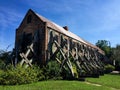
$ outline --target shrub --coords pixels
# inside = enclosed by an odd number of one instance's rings
[[[30,67],[26,68],[22,67],[18,65],[16,68],[10,65],[11,66],[8,66],[6,70],[0,70],[0,84],[3,85],[12,85],[21,84],[25,84],[35,82],[41,80],[45,79],[44,78],[42,71],[38,68],[39,67],[33,66],[31,69]]]
[[[0,59],[0,69],[4,69],[5,67],[5,62],[4,61]]]
[[[43,72],[47,72],[44,74],[46,75],[46,79],[61,79],[63,77],[61,77],[60,64],[56,61],[52,60],[54,61],[49,61],[46,67],[45,66],[45,71]]]
[[[109,64],[108,63],[105,67],[105,71],[104,69],[105,73],[109,73],[113,71],[115,68],[115,67]]]

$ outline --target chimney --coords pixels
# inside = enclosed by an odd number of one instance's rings
[[[67,31],[68,31],[68,26],[64,26],[63,28]]]

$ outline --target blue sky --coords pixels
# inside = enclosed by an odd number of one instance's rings
[[[61,26],[65,26],[66,25],[68,26],[70,31],[76,34],[82,38],[94,44],[99,40],[106,40],[110,41],[112,46],[115,46],[116,44],[120,44],[120,0],[0,0],[0,49],[4,49],[4,50],[9,46],[10,46],[9,49],[11,49],[14,47],[15,35],[15,31],[18,26],[19,26],[29,8],[33,9],[36,12],[54,22]]]

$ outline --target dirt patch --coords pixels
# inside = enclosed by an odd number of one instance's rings
[[[102,86],[102,85],[94,83],[88,82],[84,82],[87,84],[97,86]],[[107,87],[112,89],[113,90],[120,90],[120,89],[115,88],[106,86]]]
[[[111,74],[116,74],[114,75],[119,74],[120,74],[120,72],[118,71],[112,71]]]
[[[101,86],[103,85],[93,83],[87,82],[85,83],[88,84],[96,86]]]

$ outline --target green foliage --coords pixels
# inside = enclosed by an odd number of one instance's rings
[[[67,67],[64,69],[63,67],[62,72],[62,76],[64,80],[68,80],[73,79],[73,78],[70,71],[68,67]]]
[[[115,67],[109,64],[108,63],[105,67],[105,73],[109,73],[113,71],[115,68]]]
[[[5,50],[0,50],[0,84],[5,85],[10,85],[23,84],[30,83],[42,80],[46,79],[45,78],[45,77],[43,73],[43,69],[39,68],[38,66],[34,66],[30,68],[30,67],[27,68],[23,66],[23,67],[19,65],[18,64],[15,68],[14,66],[9,63],[11,63],[10,60],[11,52],[3,51]]]
[[[63,77],[61,77],[60,64],[56,61],[52,60],[54,61],[51,60],[51,62],[50,60],[45,68],[45,71],[46,79],[61,79]]]
[[[103,50],[104,51],[106,56],[109,58],[110,58],[112,53],[111,50],[111,46],[109,41],[105,40],[98,40],[98,43],[97,41],[96,46]]]
[[[120,78],[119,80],[120,76],[118,75],[112,75],[106,74],[108,75],[104,74],[106,75],[99,77],[101,78],[85,78],[87,79],[86,82],[74,81],[75,80],[70,81],[66,80],[51,80],[39,82],[30,84],[23,85],[7,86],[0,86],[0,90],[22,90],[20,89],[25,90],[120,90]],[[102,86],[97,86],[100,85]]]
[[[31,69],[30,67],[28,68],[22,67],[18,65],[16,68],[10,65],[5,69],[7,70],[0,70],[0,84],[3,85],[10,85],[23,84],[35,82],[39,80],[43,80],[44,78],[42,71],[38,68],[39,67],[33,66]]]
[[[111,59],[114,60],[115,60],[115,66],[116,70],[120,71],[120,45],[118,45],[114,48],[112,48],[113,55],[112,55]]]
[[[60,81],[55,80],[53,81],[54,80],[50,81],[51,80],[47,81],[39,82],[35,83],[26,85],[22,85],[10,86],[3,86],[5,87],[0,86],[0,90],[113,90],[109,88],[111,87],[101,86],[100,87],[93,85],[87,84],[86,82],[74,81],[66,81],[65,80],[63,81],[58,80]]]
[[[106,74],[104,76],[100,76],[100,78],[86,78],[87,81],[92,83],[96,83],[101,85],[104,86],[111,87],[111,89],[112,90],[120,90],[120,78],[119,80],[120,76],[120,75],[116,75]],[[110,89],[104,89],[106,90],[110,90]],[[93,90],[92,88],[91,90]],[[116,89],[113,89],[114,88]]]
[[[78,74],[76,65],[74,64],[72,64],[73,68],[73,70],[75,78],[78,78]]]
[[[72,75],[68,67],[63,67],[65,68],[61,67],[61,64],[54,60],[50,60],[52,61],[49,61],[46,67],[44,72],[45,72],[46,79],[58,79],[56,80],[61,79],[73,79]],[[73,70],[76,78],[78,78],[78,74],[76,68],[76,67],[73,63]]]
[[[98,40],[97,44],[96,42],[96,46],[97,46],[102,49],[104,49],[105,46],[110,46],[110,42],[106,40]]]
[[[0,60],[0,69],[4,69],[6,65],[5,66],[5,62],[1,59]]]
[[[9,64],[11,62],[10,59],[11,51],[0,50],[0,62],[4,62],[5,64]]]

